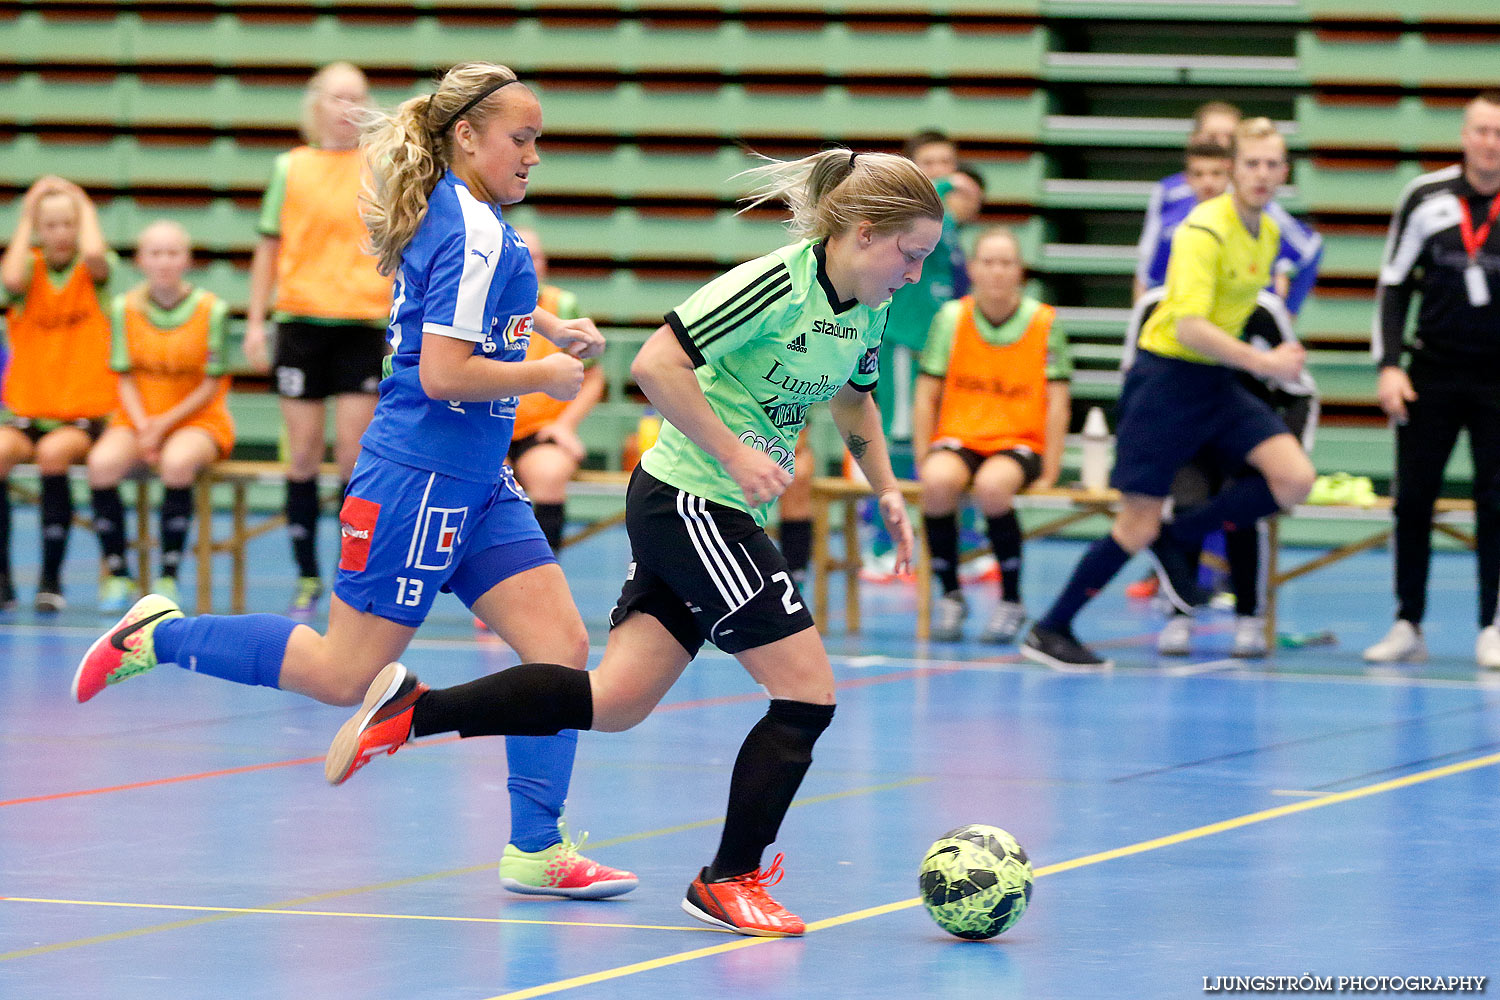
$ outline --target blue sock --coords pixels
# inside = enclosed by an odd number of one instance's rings
[[[174,663],[186,669],[242,684],[277,688],[282,664],[291,633],[298,623],[282,616],[267,613],[231,616],[206,615],[164,621],[157,625],[152,636],[158,663]]]
[[[1079,562],[1065,587],[1038,625],[1054,632],[1070,633],[1073,619],[1086,603],[1108,584],[1131,557],[1109,533],[1091,545]]]
[[[578,736],[577,730],[565,730],[551,736],[506,736],[506,748],[509,770],[508,787],[511,810],[511,843],[520,850],[529,853],[542,850],[562,841],[558,825],[570,784]]]
[[[1263,476],[1255,473],[1237,480],[1205,504],[1176,513],[1172,522],[1163,528],[1191,547],[1197,548],[1209,532],[1222,528],[1249,527],[1261,518],[1277,512],[1280,507]]]

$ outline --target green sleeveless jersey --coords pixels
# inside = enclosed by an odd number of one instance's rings
[[[823,244],[804,240],[741,265],[705,285],[664,318],[696,367],[697,380],[712,410],[740,440],[770,455],[789,472],[793,471],[795,446],[811,405],[831,398],[847,382],[862,390],[873,389],[878,376],[878,351],[885,324],[886,305],[871,309],[853,300],[839,301],[826,272]],[[658,479],[697,496],[746,511],[764,525],[771,504],[750,508],[737,484],[718,463],[671,424],[664,421],[657,442],[641,456],[642,468]]]

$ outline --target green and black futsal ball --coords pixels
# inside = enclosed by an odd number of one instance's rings
[[[942,929],[958,937],[974,940],[989,939],[1012,927],[1023,915],[1031,898],[1033,875],[1027,853],[1009,833],[992,825],[972,824],[951,830],[931,846],[922,862],[919,879],[921,897],[928,912]]]

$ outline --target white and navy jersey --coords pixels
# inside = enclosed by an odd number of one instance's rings
[[[1165,284],[1172,237],[1177,227],[1199,202],[1180,171],[1164,179],[1153,189],[1138,247],[1137,279],[1148,289]],[[1289,276],[1289,287],[1284,301],[1289,313],[1297,314],[1315,284],[1323,253],[1323,238],[1308,225],[1292,215],[1277,202],[1272,201],[1263,209],[1278,225],[1282,237],[1272,273]]]
[[[391,348],[374,418],[360,443],[372,453],[417,468],[480,482],[498,482],[512,435],[517,397],[481,402],[434,400],[424,392],[418,375],[423,335],[435,334],[473,343],[473,353],[498,363],[524,360],[538,297],[538,280],[527,248],[513,228],[503,220],[499,207],[479,200],[449,170],[429,196],[427,213],[403,254],[395,282],[387,337]]]
[[[1414,359],[1451,369],[1495,371],[1500,362],[1500,221],[1493,225],[1476,258],[1490,289],[1490,302],[1484,306],[1471,305],[1463,273],[1470,263],[1460,231],[1460,198],[1467,203],[1475,230],[1482,227],[1493,197],[1478,194],[1463,177],[1461,167],[1457,165],[1417,177],[1403,191],[1392,220],[1379,274],[1371,351],[1380,367],[1401,364],[1408,310],[1413,292],[1421,296],[1411,348]]]

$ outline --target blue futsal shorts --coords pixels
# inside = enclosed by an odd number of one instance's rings
[[[357,461],[340,514],[341,544],[335,595],[355,609],[415,628],[425,619],[438,592],[451,590],[467,607],[498,583],[525,570],[556,561],[527,500],[506,466],[498,483],[474,482],[400,464],[363,451]]]
[[[1241,468],[1250,452],[1267,439],[1288,432],[1287,425],[1270,407],[1242,384],[1236,368],[1163,357],[1141,349],[1127,372],[1117,406],[1116,459],[1109,483],[1120,491],[1152,497],[1168,497],[1177,471],[1208,447],[1228,470]]]

